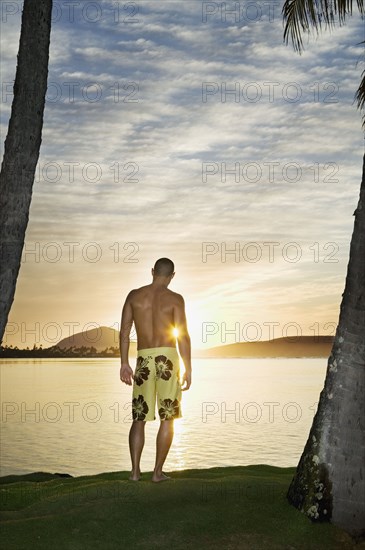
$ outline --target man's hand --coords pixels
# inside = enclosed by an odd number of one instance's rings
[[[185,371],[182,378],[182,387],[185,382],[186,386],[181,388],[183,392],[189,389],[191,385],[191,371]]]
[[[129,364],[122,364],[120,370],[120,380],[125,383],[129,385],[132,385],[133,379],[133,370],[130,366]]]

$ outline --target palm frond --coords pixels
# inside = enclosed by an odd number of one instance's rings
[[[361,82],[357,91],[354,99],[357,103],[357,107],[359,110],[363,110],[365,106],[365,70],[363,70],[361,77]],[[355,45],[360,45],[365,46],[365,40]],[[364,116],[364,120],[363,125],[365,125],[365,113]],[[364,64],[365,62],[363,58],[362,59],[362,64]]]
[[[362,78],[358,89],[355,95],[355,100],[357,103],[357,108],[360,110],[364,110],[365,104],[365,69],[362,73]],[[365,131],[365,114],[363,114],[362,121],[362,126]]]
[[[353,0],[285,0],[282,11],[285,26],[284,31],[284,41],[287,45],[290,40],[292,42],[294,49],[300,53],[304,50],[302,37],[303,33],[309,33],[312,27],[318,34],[323,27],[331,29],[337,25],[341,26],[345,23],[348,16],[352,15],[352,10]],[[358,9],[361,15],[364,16],[364,0],[356,0]]]
[[[357,105],[358,109],[364,109],[365,103],[365,69],[362,74],[362,79],[359,87],[356,93],[355,98],[357,102]]]

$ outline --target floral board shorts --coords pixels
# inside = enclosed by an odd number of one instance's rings
[[[168,420],[182,417],[181,406],[181,401],[182,393],[180,379],[180,369],[179,356],[176,348],[168,347],[157,347],[152,348],[137,350],[137,358],[134,376],[132,400],[132,416],[133,420],[140,420],[147,421],[156,419],[155,412],[156,396],[157,394],[158,410],[160,420]]]

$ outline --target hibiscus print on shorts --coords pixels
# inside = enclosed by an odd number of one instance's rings
[[[164,380],[169,380],[171,377],[172,372],[173,368],[173,364],[172,363],[166,356],[160,355],[155,358],[156,376]]]
[[[159,414],[161,419],[164,420],[169,420],[178,416],[180,411],[179,404],[179,402],[176,398],[173,402],[171,399],[163,399],[165,400],[160,400],[161,407],[159,409]]]
[[[144,420],[149,410],[147,403],[144,400],[143,395],[139,395],[138,398],[134,398],[132,401],[132,414],[133,420]]]
[[[137,359],[136,368],[134,376],[134,379],[137,385],[139,385],[139,386],[143,384],[144,380],[147,380],[150,373],[150,371],[147,366],[148,362],[151,357],[144,358],[140,355]]]

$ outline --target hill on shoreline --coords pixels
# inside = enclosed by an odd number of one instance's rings
[[[308,336],[285,337],[264,341],[241,342],[216,346],[204,349],[192,349],[193,358],[246,358],[281,357],[293,358],[298,357],[329,357],[334,339],[334,336],[320,336]],[[0,347],[0,357],[104,357],[111,357],[120,358],[119,343],[119,332],[111,327],[101,326],[89,330],[74,334],[61,340],[56,344],[47,348],[36,348],[24,350],[11,347]],[[136,357],[138,344],[134,341],[130,341],[130,357]]]
[[[315,336],[284,337],[265,341],[241,342],[217,346],[206,349],[199,349],[193,350],[193,356],[197,358],[230,357],[320,357],[329,356],[333,341],[333,336]],[[75,334],[67,338],[62,339],[57,345],[60,349],[66,349],[74,346],[78,348],[84,346],[89,347],[93,347],[98,351],[113,347],[119,347],[119,332],[112,328],[102,326],[88,331]],[[136,343],[131,341],[130,350],[132,355],[136,355]]]
[[[333,342],[333,336],[299,336],[297,337],[284,337],[266,341],[242,342],[213,347],[206,350],[200,350],[196,352],[195,357],[202,358],[215,358],[266,357],[329,357]]]
[[[61,349],[68,349],[73,347],[78,348],[85,347],[89,348],[92,347],[99,351],[109,348],[115,347],[119,348],[119,332],[111,327],[101,326],[89,330],[74,334],[61,340],[53,347],[57,346]]]

